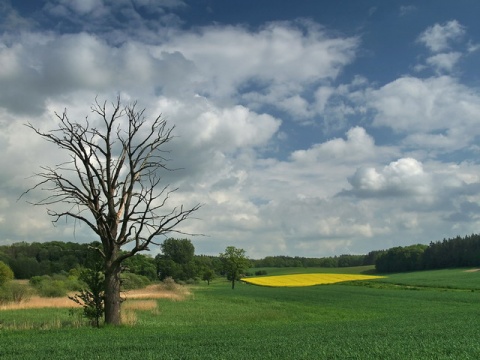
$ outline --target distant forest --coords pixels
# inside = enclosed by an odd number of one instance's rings
[[[29,279],[35,276],[62,274],[67,275],[73,269],[87,267],[96,256],[94,248],[101,245],[98,243],[84,244],[54,241],[53,242],[37,243],[20,242],[9,245],[0,246],[0,260],[8,265],[13,271],[16,279]],[[191,247],[191,259],[183,263],[176,263],[175,258],[170,257],[159,254],[155,258],[147,254],[137,254],[133,257],[126,260],[124,271],[145,276],[151,280],[156,280],[161,272],[161,280],[166,276],[171,276],[179,280],[185,280],[196,277],[202,277],[207,268],[217,274],[222,274],[222,264],[219,256],[194,255],[194,249],[189,240]],[[345,267],[367,265],[374,265],[373,258],[363,255],[342,255],[337,257],[319,258],[292,257],[286,256],[271,256],[258,260],[250,259],[252,268],[279,267]],[[179,245],[184,240],[176,240]]]
[[[428,246],[419,244],[403,247],[395,247],[385,251],[375,252],[376,259],[375,263],[377,272],[387,273],[392,272],[400,272],[465,267],[480,267],[480,235],[476,234],[463,237],[458,237],[435,242],[431,242]]]
[[[252,268],[285,267],[347,267],[367,265],[375,265],[377,273],[386,273],[461,267],[480,267],[480,235],[473,234],[469,236],[446,239],[425,245],[420,244],[403,247],[394,247],[387,250],[372,251],[365,255],[343,255],[331,257],[316,258],[281,256],[268,256],[262,259],[251,259]],[[0,246],[0,260],[8,265],[13,271],[16,279],[29,279],[34,276],[49,275],[62,273],[67,274],[73,269],[87,267],[92,257],[92,244],[83,244],[56,241],[43,243],[29,243],[23,242]],[[125,263],[125,271],[145,276],[152,280],[156,280],[165,259],[160,254],[155,257],[142,254],[137,254]],[[221,262],[219,257],[213,256],[195,255],[192,267],[200,269],[210,269],[216,273],[221,274]],[[199,272],[192,271],[192,275]]]
[[[428,245],[419,244],[402,247],[395,247],[385,250],[370,251],[367,255],[341,255],[337,257],[318,258],[314,258],[279,256],[270,256],[260,260],[253,260],[254,267],[345,267],[367,265],[374,265],[377,272],[382,273],[405,272],[411,271],[466,267],[480,267],[480,235],[476,234],[463,237],[458,236],[454,238],[444,239],[442,241],[432,242]]]

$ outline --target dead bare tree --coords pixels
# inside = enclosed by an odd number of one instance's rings
[[[54,223],[65,217],[72,218],[85,224],[100,238],[102,245],[100,251],[104,261],[105,285],[105,323],[116,325],[121,323],[120,273],[122,261],[141,251],[148,250],[149,245],[154,243],[156,237],[172,232],[182,233],[177,227],[194,212],[199,209],[200,205],[185,209],[182,205],[167,210],[167,203],[170,197],[177,189],[171,189],[169,185],[161,185],[161,171],[172,171],[167,166],[166,151],[163,146],[171,140],[173,127],[167,127],[167,123],[161,115],[148,122],[144,114],[145,109],[138,111],[135,103],[123,107],[119,96],[110,108],[96,100],[90,109],[98,120],[98,127],[92,126],[88,117],[81,123],[69,120],[66,110],[61,114],[55,114],[59,121],[58,129],[42,132],[30,123],[26,126],[47,141],[53,143],[69,154],[71,160],[53,167],[43,166],[41,172],[36,174],[41,180],[25,193],[38,188],[50,194],[33,205],[47,205],[47,210]],[[60,203],[66,205],[67,210],[54,210],[48,207]]]

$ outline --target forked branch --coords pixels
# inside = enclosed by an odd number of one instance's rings
[[[200,208],[199,204],[187,209],[181,206],[168,210],[170,196],[176,191],[167,184],[160,186],[162,171],[168,171],[165,145],[173,138],[172,132],[175,127],[168,127],[164,118],[160,115],[150,120],[145,115],[145,110],[136,110],[136,102],[123,107],[119,96],[109,109],[106,102],[101,103],[96,99],[91,109],[95,119],[87,118],[80,122],[72,121],[66,111],[55,115],[59,121],[58,128],[47,132],[37,129],[30,123],[26,125],[38,135],[68,153],[70,160],[54,167],[42,167],[42,171],[36,174],[39,179],[38,183],[26,192],[40,189],[46,191],[48,195],[33,205],[60,206],[62,210],[47,209],[55,222],[62,218],[72,218],[88,225],[101,239],[104,257],[119,262],[140,251],[146,250],[156,237],[172,232],[184,233],[177,227]],[[133,243],[133,247],[127,252],[118,255],[118,250],[127,243]]]

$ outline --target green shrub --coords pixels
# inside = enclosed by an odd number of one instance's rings
[[[43,297],[61,297],[66,296],[68,292],[73,291],[79,291],[84,288],[85,284],[81,280],[74,276],[68,276],[64,274],[56,274],[51,276],[46,275],[40,276],[36,276],[32,277],[29,281],[30,285],[34,288],[39,295]]]
[[[29,283],[34,287],[39,287],[42,282],[51,280],[51,277],[47,275],[42,275],[44,276],[34,276],[30,278]]]
[[[51,281],[46,281],[41,283],[40,286],[36,287],[36,289],[38,293],[41,297],[63,297],[67,295],[68,290],[66,286],[64,281],[58,280],[49,280]]]
[[[30,287],[27,285],[13,282],[7,285],[9,289],[13,302],[17,303],[21,303],[22,301],[26,301],[30,299],[32,295],[32,291]]]
[[[258,276],[267,275],[267,271],[265,270],[259,270],[255,272],[255,275]]]
[[[0,287],[0,305],[5,304],[6,304],[12,301],[12,298],[9,291],[7,290],[7,286],[5,285]]]
[[[26,285],[14,282],[10,282],[3,285],[0,289],[0,304],[10,303],[11,302],[20,303],[27,300],[31,297],[32,293],[31,288]]]
[[[14,274],[12,270],[8,265],[1,261],[0,262],[0,286],[1,286],[14,279]]]
[[[69,290],[68,286],[68,279],[64,276],[56,275],[55,278],[51,277],[47,275],[41,276],[35,276],[30,279],[30,283],[35,289],[39,296],[44,297],[61,297],[66,296]]]
[[[121,275],[122,283],[122,288],[125,290],[130,290],[143,288],[149,285],[152,282],[145,276],[144,276],[132,273],[124,273]]]
[[[65,281],[65,284],[69,292],[70,291],[78,291],[82,290],[85,286],[85,284],[82,280],[75,276],[68,276]]]

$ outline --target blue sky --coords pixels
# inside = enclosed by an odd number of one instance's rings
[[[178,189],[172,204],[203,204],[196,217],[182,226],[184,231],[206,235],[191,238],[199,254],[217,254],[230,245],[244,248],[251,258],[278,255],[321,257],[344,254],[360,254],[380,249],[434,241],[478,232],[480,221],[480,167],[478,162],[480,131],[480,30],[478,1],[366,1],[88,0],[16,1],[0,0],[0,168],[0,244],[8,244],[19,241],[94,241],[87,228],[69,221],[53,227],[44,209],[16,199],[36,181],[30,177],[42,165],[54,165],[66,158],[22,126],[28,121],[45,131],[55,126],[54,112],[67,108],[71,119],[83,120],[96,96],[109,101],[120,94],[125,101],[137,100],[150,116],[162,113],[175,128],[176,139],[170,144],[172,167],[184,169],[165,175],[165,181]],[[40,198],[43,194],[29,194],[28,202]]]

